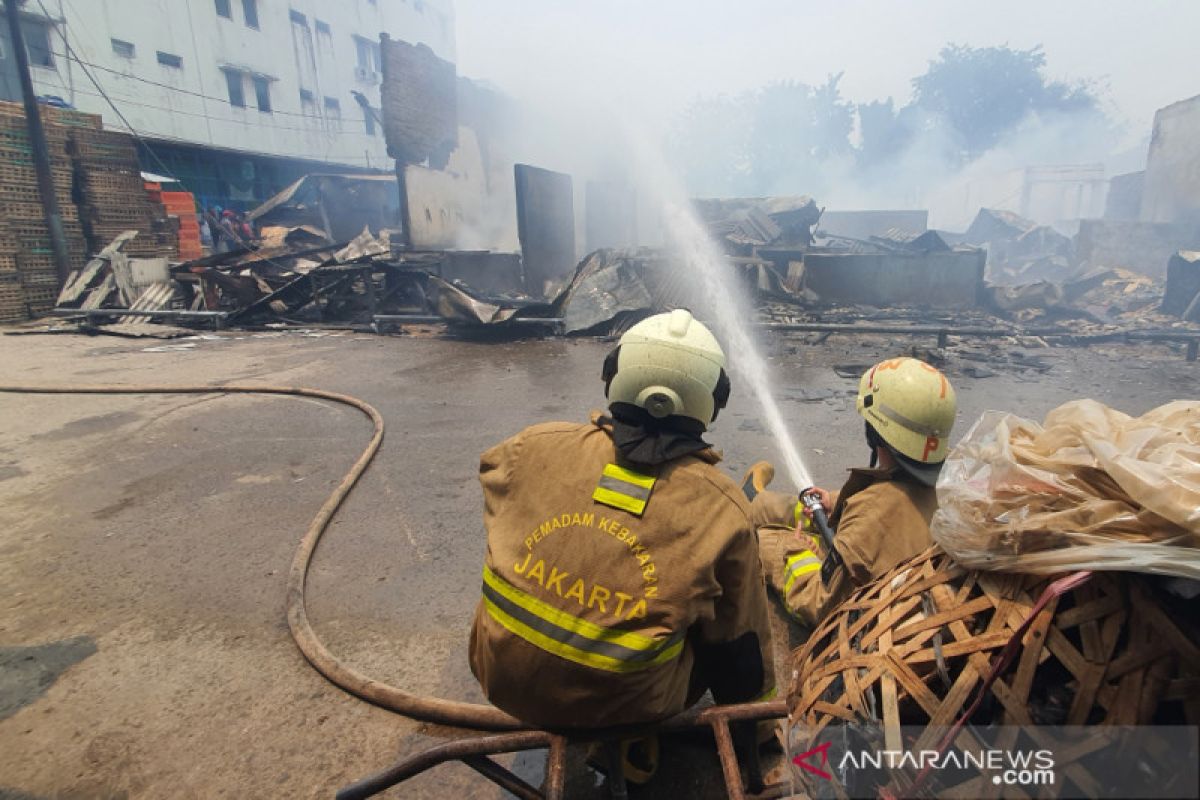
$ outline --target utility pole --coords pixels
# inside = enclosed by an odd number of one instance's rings
[[[29,61],[20,24],[19,0],[5,0],[5,9],[24,101],[27,128],[43,211],[45,222],[49,235],[60,288],[64,285],[72,269],[69,258],[62,221],[55,192],[47,144],[29,69]]]

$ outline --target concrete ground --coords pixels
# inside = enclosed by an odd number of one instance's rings
[[[0,734],[0,798],[217,797],[329,797],[336,788],[453,735],[370,706],[333,687],[305,663],[290,639],[284,617],[284,579],[295,545],[311,517],[363,447],[371,430],[358,412],[316,401],[242,396],[47,396],[0,394]],[[67,336],[0,336],[0,383],[184,383],[245,381],[312,386],[353,394],[379,407],[388,424],[386,441],[374,465],[336,519],[317,554],[309,584],[309,614],[331,651],[380,680],[420,693],[480,702],[464,653],[484,546],[476,468],[481,450],[532,422],[553,418],[581,420],[601,403],[600,363],[610,344],[594,341],[469,342],[450,339],[290,333],[240,334],[172,342]],[[946,350],[947,371],[960,396],[959,437],[985,408],[999,408],[1038,418],[1063,401],[1090,396],[1135,414],[1172,399],[1200,397],[1200,367],[1166,345],[1053,350],[967,342]],[[770,366],[786,417],[819,484],[836,488],[846,467],[863,462],[862,426],[851,410],[857,380],[838,376],[832,365],[863,365],[910,350],[914,343],[836,337],[818,346],[811,337],[772,340]],[[719,796],[716,760],[702,740],[665,742],[661,775],[636,797]],[[733,401],[711,432],[731,476],[776,451],[744,386],[735,384]],[[463,766],[443,766],[391,793],[393,797],[503,796]],[[577,753],[568,778],[572,796],[604,796]],[[533,752],[505,761],[536,784],[543,756]],[[780,663],[799,635],[779,620]],[[1041,356],[1045,372],[1026,367],[1028,356]]]

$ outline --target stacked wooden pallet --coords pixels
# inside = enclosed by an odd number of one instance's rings
[[[12,321],[51,308],[57,295],[57,275],[43,212],[26,124],[23,105],[0,102],[0,220],[5,221],[0,237],[0,321]],[[83,265],[87,255],[82,228],[72,196],[72,164],[66,147],[70,131],[100,126],[100,117],[43,106],[41,114],[48,144],[53,181],[72,265]]]
[[[123,231],[136,230],[140,235],[125,246],[125,252],[132,257],[176,257],[178,246],[177,232],[164,207],[147,192],[141,174],[135,141],[131,135],[115,131],[88,130],[80,128],[72,131],[68,141],[80,194],[80,210],[84,228],[93,252],[98,252]]]

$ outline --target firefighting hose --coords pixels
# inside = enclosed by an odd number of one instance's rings
[[[826,555],[820,570],[822,582],[827,585],[838,567],[842,565],[842,559],[835,546],[834,533],[820,499],[813,486],[800,492],[800,499],[809,513],[814,524],[823,542]]]
[[[307,617],[305,595],[307,574],[317,545],[339,507],[348,496],[377,453],[384,436],[384,421],[377,409],[362,400],[348,395],[313,388],[238,384],[212,385],[82,385],[70,386],[0,385],[0,393],[123,395],[146,394],[258,394],[316,398],[355,408],[369,418],[374,426],[373,435],[364,450],[312,519],[297,548],[288,573],[286,595],[287,621],[295,643],[309,663],[327,679],[349,693],[375,705],[420,721],[471,729],[494,730],[527,729],[527,725],[492,706],[417,695],[375,680],[359,672],[333,655],[316,634]]]

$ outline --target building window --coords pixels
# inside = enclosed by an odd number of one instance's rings
[[[182,60],[181,56],[160,51],[157,51],[156,55],[158,63],[171,68],[178,69],[182,69]]]
[[[341,119],[341,114],[340,101],[336,98],[330,97],[324,97],[324,107],[326,116],[332,119]]]
[[[55,64],[50,44],[50,25],[43,20],[21,20],[21,26],[25,41],[30,63],[33,66],[53,68]]]
[[[259,29],[259,23],[257,7],[257,0],[242,0],[245,23],[248,28]]]
[[[215,6],[217,15],[225,18],[232,19],[231,0],[215,0]]]
[[[305,14],[294,10],[289,10],[289,16],[292,23],[307,26],[307,18]]]
[[[110,39],[112,50],[117,56],[128,59],[133,59],[135,56],[135,44],[114,38]]]
[[[315,20],[315,27],[318,34],[331,35],[331,28],[329,23],[319,20]]]
[[[373,136],[376,134],[376,124],[373,109],[368,105],[363,105],[366,135]]]
[[[239,71],[230,69],[224,70],[230,102],[231,106],[244,108],[246,104],[245,99],[243,73]]]
[[[315,102],[315,98],[313,92],[307,89],[302,88],[299,90],[300,98],[302,103],[311,103]]]
[[[380,43],[358,36],[354,37],[356,47],[357,65],[355,70],[358,80],[368,83],[375,83],[378,79],[378,75],[381,70],[381,58]]]
[[[252,76],[258,110],[262,112],[271,112],[270,91],[270,79],[260,76]]]

